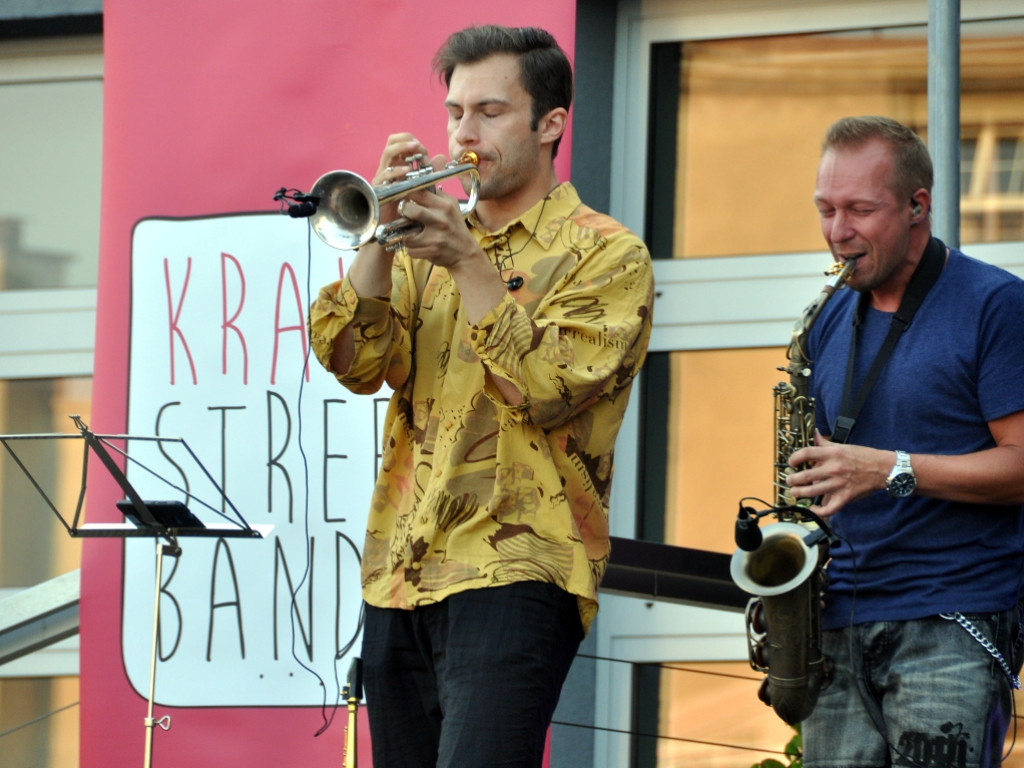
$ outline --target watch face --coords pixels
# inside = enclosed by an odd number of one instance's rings
[[[894,498],[905,498],[911,496],[916,487],[916,480],[914,475],[909,473],[900,473],[890,478],[887,484],[888,494]]]

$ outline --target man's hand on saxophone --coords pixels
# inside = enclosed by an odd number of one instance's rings
[[[795,451],[788,462],[795,468],[806,464],[808,468],[794,472],[788,478],[792,496],[797,499],[805,498],[816,500],[810,509],[823,518],[827,518],[839,511],[845,505],[886,487],[886,479],[892,466],[892,452],[857,445],[833,443],[816,431],[814,445]]]

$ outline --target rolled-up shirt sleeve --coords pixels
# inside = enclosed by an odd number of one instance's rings
[[[312,350],[320,363],[351,391],[358,394],[370,394],[378,391],[385,382],[394,387],[404,380],[409,369],[409,337],[407,328],[390,297],[359,297],[347,277],[321,289],[310,310],[309,329]],[[331,361],[335,340],[342,331],[351,325],[355,346],[355,354],[348,371],[334,371]]]

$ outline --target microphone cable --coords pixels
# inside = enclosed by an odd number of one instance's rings
[[[303,482],[303,521],[305,544],[304,552],[305,560],[302,576],[292,591],[290,609],[291,639],[290,650],[293,660],[303,669],[315,678],[321,690],[322,699],[320,705],[322,724],[314,734],[317,738],[329,729],[340,706],[341,696],[341,685],[338,663],[351,649],[360,633],[363,621],[363,609],[361,605],[356,631],[351,641],[336,651],[332,663],[336,694],[333,704],[329,703],[326,683],[319,673],[301,659],[296,650],[297,631],[298,593],[310,578],[312,566],[312,537],[310,531],[310,477],[309,462],[303,441],[304,433],[303,402],[305,390],[305,382],[311,355],[311,342],[308,338],[308,309],[311,304],[312,240],[312,225],[307,223],[305,294],[304,298],[307,316],[306,340],[303,363],[300,372],[296,422],[298,450],[302,460]],[[310,630],[310,643],[313,644],[311,613]]]

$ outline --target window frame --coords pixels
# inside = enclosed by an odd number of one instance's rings
[[[869,18],[873,28],[928,24],[928,5],[912,0],[800,0],[776,5],[757,0],[722,0],[703,2],[672,0],[619,0],[616,38],[610,174],[610,213],[633,230],[644,234],[648,211],[652,48],[659,43],[788,34],[838,32],[862,29]],[[656,298],[650,353],[696,350],[784,346],[794,320],[821,285],[821,272],[831,259],[823,245],[820,253],[655,260]],[[641,664],[676,659],[711,661],[746,660],[745,624],[737,612],[620,595],[604,595],[596,629],[596,655]],[[595,768],[632,765],[631,728],[638,701],[630,664],[598,665],[595,687]],[[636,461],[618,462],[612,500],[611,532],[613,536],[636,537],[644,532],[637,492],[643,478],[638,466],[658,462],[638,403],[632,403],[617,446],[617,457],[637,456]],[[971,254],[1024,276],[1024,255],[1019,243],[970,245]],[[960,16],[965,21],[1005,18],[1008,11],[996,0],[963,0]]]
[[[93,375],[97,294],[96,288],[57,288],[24,290],[0,290],[0,368],[3,380],[89,378]],[[101,34],[81,36],[32,39],[0,39],[0,87],[62,82],[103,81],[103,46]],[[0,666],[0,678],[78,676],[78,635]],[[8,597],[15,591],[5,588],[0,597]]]
[[[53,378],[92,375],[95,319],[97,292],[94,288],[57,288],[32,290],[0,290],[0,370],[5,378]],[[101,36],[0,41],[0,87],[55,82],[76,82],[103,79],[103,45]]]

